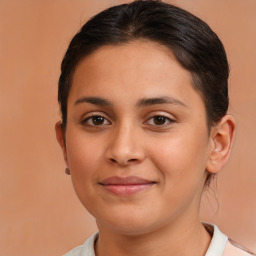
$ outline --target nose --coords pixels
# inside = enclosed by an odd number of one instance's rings
[[[108,160],[112,163],[116,164],[123,167],[142,162],[145,158],[145,154],[143,146],[142,140],[135,128],[135,129],[128,125],[122,125],[122,126],[114,130],[110,139],[109,145],[107,149],[106,156]]]

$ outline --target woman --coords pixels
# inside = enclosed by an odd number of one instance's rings
[[[136,1],[130,4],[115,6],[100,13],[87,22],[71,41],[62,63],[58,95],[63,120],[56,124],[57,139],[62,149],[67,168],[65,173],[70,174],[78,197],[87,210],[95,217],[99,231],[83,244],[65,255],[94,255],[98,256],[121,255],[191,255],[223,256],[249,255],[249,253],[235,247],[215,225],[202,223],[199,219],[199,210],[201,195],[212,179],[222,168],[229,157],[234,137],[235,122],[232,116],[227,115],[228,103],[228,85],[229,68],[224,48],[215,33],[202,21],[186,11],[159,1]]]

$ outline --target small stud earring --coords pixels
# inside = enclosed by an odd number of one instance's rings
[[[70,170],[71,169],[67,168],[66,167],[65,172],[68,176],[69,175],[71,174]]]

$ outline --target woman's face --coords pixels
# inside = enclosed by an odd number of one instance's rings
[[[190,73],[182,68],[170,51],[163,46],[153,42],[138,42],[117,46],[104,46],[82,60],[76,68],[73,78],[72,85],[68,100],[67,126],[65,136],[66,142],[64,152],[66,156],[66,164],[70,169],[74,188],[81,202],[96,219],[99,229],[103,228],[124,234],[141,234],[166,226],[186,220],[198,219],[199,203],[205,180],[205,171],[210,153],[210,146],[205,107],[200,95],[195,90],[192,85]]]

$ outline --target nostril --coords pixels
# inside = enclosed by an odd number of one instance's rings
[[[129,159],[125,161],[120,161],[122,160],[119,161],[113,158],[110,158],[110,161],[113,163],[117,163],[117,164],[125,166],[129,164],[130,163],[136,162],[138,159],[134,158],[135,159]]]
[[[118,163],[117,162],[115,159],[111,158],[110,157],[110,161],[114,163]]]
[[[137,161],[137,159],[129,159],[128,162],[133,162]]]

